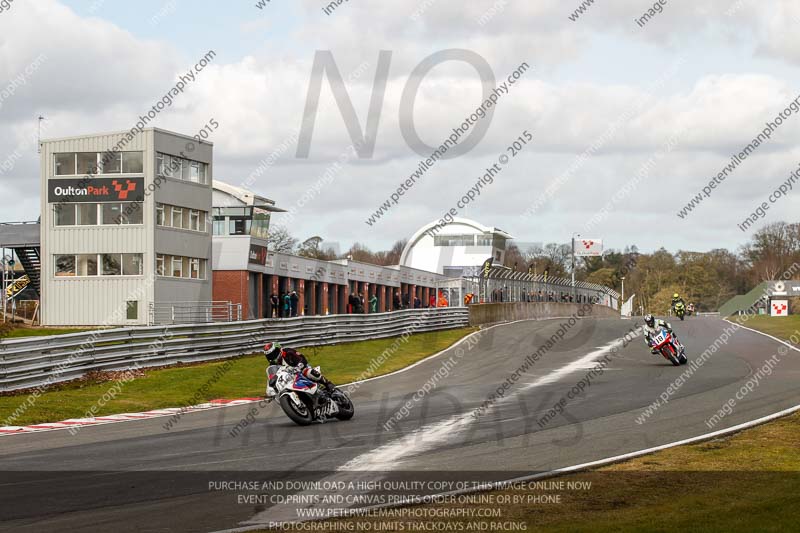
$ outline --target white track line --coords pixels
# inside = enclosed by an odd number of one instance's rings
[[[477,420],[471,411],[451,417],[443,421],[420,428],[396,440],[356,457],[337,469],[339,471],[384,471],[396,468],[400,460],[411,455],[416,455],[436,447],[450,439],[454,433],[466,427]],[[547,384],[556,382],[566,376],[584,368],[589,364],[623,343],[625,339],[617,339],[603,347],[593,351],[574,361],[554,370],[530,383],[513,390],[488,406],[487,411],[497,405],[531,389]]]
[[[552,470],[547,472],[526,476],[519,477],[503,481],[488,483],[476,488],[440,493],[427,496],[434,503],[447,497],[494,490],[501,490],[512,484],[549,478],[590,469],[636,458],[679,446],[693,444],[740,431],[793,414],[800,411],[800,404],[779,412],[729,428],[674,442],[646,449],[567,467]],[[357,516],[372,510],[401,507],[420,504],[419,500],[415,497],[411,497],[404,500],[387,504],[364,507],[349,510],[343,509],[341,515],[335,518],[343,518]],[[265,524],[219,531],[214,533],[242,533],[265,529]],[[299,521],[325,521],[328,519],[308,519]]]
[[[487,483],[478,488],[440,493],[429,496],[433,502],[450,496],[502,489],[510,484],[559,476],[625,461],[679,446],[698,443],[718,437],[736,433],[793,414],[800,411],[800,404],[778,412],[727,428],[658,446],[601,459],[594,461],[561,468],[542,473],[519,477],[499,482]],[[365,507],[349,510],[342,510],[340,518],[359,515],[371,510],[400,507],[419,504],[418,500],[413,497],[405,500],[388,504]],[[214,533],[244,533],[265,528],[263,524],[219,531]],[[741,327],[768,337],[797,351],[800,349],[778,338],[756,330],[739,325]],[[722,320],[734,324],[726,319]]]
[[[800,352],[800,349],[789,343],[781,339],[758,330],[747,327],[727,319],[722,320],[736,326],[767,337],[776,341],[788,347],[793,350]]]

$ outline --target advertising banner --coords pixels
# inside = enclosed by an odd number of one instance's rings
[[[144,198],[144,177],[134,178],[102,178],[52,179],[48,179],[48,203],[99,203],[122,202],[141,202]]]
[[[263,266],[267,266],[267,261],[268,249],[262,246],[251,244],[250,246],[249,259],[249,263],[258,265]]]
[[[788,300],[776,300],[772,299],[770,303],[771,317],[785,317],[789,315],[789,304]]]
[[[579,238],[574,240],[574,254],[578,257],[595,257],[602,256],[603,250],[602,239],[595,239]]]

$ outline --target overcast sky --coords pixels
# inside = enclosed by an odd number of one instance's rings
[[[250,187],[288,209],[303,204],[291,221],[291,233],[301,238],[317,235],[346,247],[355,240],[380,250],[450,210],[526,129],[534,137],[467,209],[458,213],[531,242],[568,241],[573,232],[604,239],[606,248],[641,247],[705,251],[716,247],[738,248],[753,233],[736,227],[800,166],[800,114],[789,118],[684,220],[676,214],[800,93],[800,4],[795,0],[672,0],[642,28],[635,22],[653,3],[644,1],[598,0],[574,21],[569,18],[580,0],[411,0],[404,2],[349,0],[327,16],[323,0],[271,0],[260,10],[256,0],[233,2],[174,0],[103,1],[14,0],[0,15],[0,221],[33,219],[39,214],[39,166],[35,143],[37,115],[46,116],[44,138],[130,129],[209,49],[218,56],[155,122],[156,127],[193,135],[213,118],[220,126],[213,134],[216,179],[240,185],[276,150],[281,154]],[[412,72],[426,57],[447,49],[467,49],[484,58],[500,85],[523,62],[531,67],[498,103],[484,139],[466,155],[438,162],[391,210],[371,226],[364,222],[415,169],[421,160],[401,135],[400,100]],[[316,50],[330,50],[344,78],[361,130],[365,128],[380,50],[393,52],[373,156],[369,159],[350,158],[335,175],[321,178],[353,142],[326,78],[308,159],[297,158],[294,137],[302,119]],[[420,83],[412,120],[422,140],[438,146],[482,101],[482,86],[475,68],[458,60],[438,64]],[[778,220],[797,221],[799,181],[788,196],[775,202],[755,227]]]

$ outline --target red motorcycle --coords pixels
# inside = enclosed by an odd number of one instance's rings
[[[674,336],[663,327],[660,332],[652,337],[651,342],[652,349],[659,352],[675,366],[686,364],[688,360],[685,354],[685,349]]]

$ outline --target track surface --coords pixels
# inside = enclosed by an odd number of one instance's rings
[[[781,353],[782,344],[756,333],[741,329],[642,425],[635,420],[684,371],[649,353],[640,336],[623,348],[620,341],[636,321],[586,319],[579,322],[511,387],[506,396],[477,420],[470,414],[562,325],[562,319],[501,325],[482,333],[474,346],[462,345],[402,373],[364,383],[352,394],[357,414],[351,422],[331,422],[304,428],[293,425],[274,403],[260,411],[255,422],[235,438],[230,433],[252,406],[243,406],[185,415],[176,427],[166,432],[163,419],[84,428],[75,437],[64,431],[4,437],[0,443],[0,531],[215,531],[261,523],[296,519],[296,505],[238,503],[236,492],[209,491],[208,481],[281,479],[294,480],[388,479],[409,471],[407,479],[434,473],[426,479],[443,478],[442,472],[484,471],[481,480],[500,480],[587,462],[689,438],[712,431],[705,423],[776,353],[781,362],[712,429],[723,429],[800,404],[800,352]],[[697,318],[673,324],[686,346],[691,361],[712,344],[729,324],[715,318]],[[459,349],[464,353],[450,373],[390,431],[382,425]],[[594,378],[581,395],[567,401],[565,411],[541,428],[536,423],[594,367],[593,361],[608,353],[616,339],[618,347],[604,373]]]

